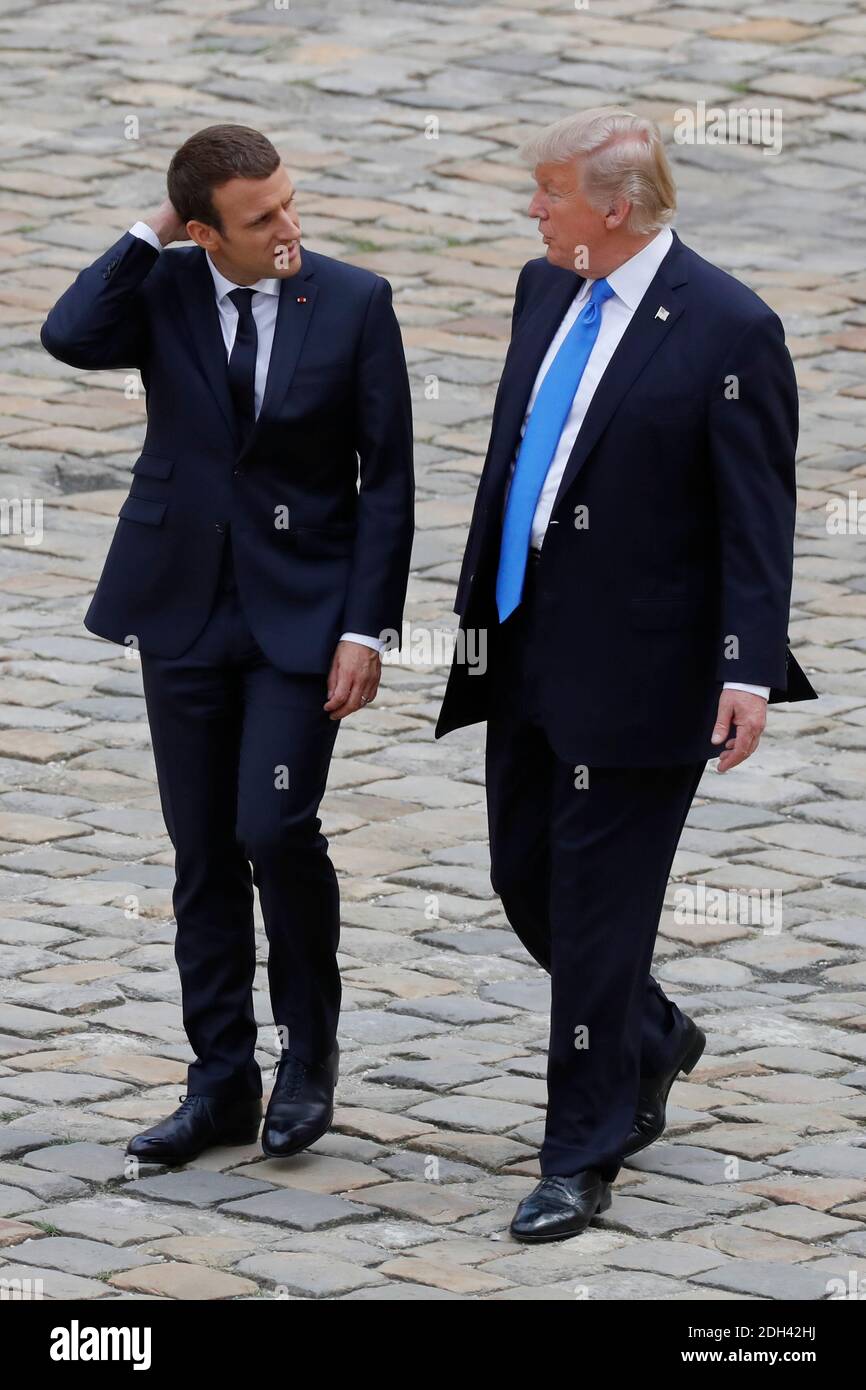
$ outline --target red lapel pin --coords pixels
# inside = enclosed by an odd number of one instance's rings
[[[300,296],[297,297],[297,302],[300,303],[306,303],[307,301],[306,297]]]

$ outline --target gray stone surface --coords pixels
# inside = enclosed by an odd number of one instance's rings
[[[0,1276],[43,1278],[47,1298],[319,1298],[358,1301],[827,1298],[829,1280],[866,1259],[866,966],[866,660],[863,528],[828,529],[828,504],[865,496],[862,14],[855,0],[728,15],[712,7],[610,4],[575,7],[350,4],[271,8],[184,4],[152,13],[128,0],[86,6],[5,6],[0,21],[7,137],[0,183],[0,497],[44,500],[45,532],[38,546],[3,527],[0,574]],[[782,318],[800,386],[799,504],[790,639],[822,699],[772,707],[759,751],[732,774],[704,776],[672,869],[653,968],[710,1037],[701,1065],[671,1091],[666,1137],[622,1168],[610,1210],[577,1240],[553,1247],[521,1248],[507,1235],[514,1204],[534,1183],[543,1122],[549,983],[511,931],[489,881],[482,725],[433,741],[446,666],[386,664],[377,701],[342,727],[322,814],[342,888],[342,1065],[334,1129],[300,1160],[264,1161],[258,1145],[214,1149],[176,1171],[129,1162],[127,1138],[176,1108],[190,1060],[173,957],[172,856],[156,790],[138,663],[81,625],[143,435],[144,402],[132,372],[85,373],[56,362],[38,344],[45,312],[78,271],[163,198],[165,166],[182,133],[216,121],[246,121],[273,136],[297,182],[305,245],[388,277],[406,348],[415,418],[418,523],[405,618],[418,628],[453,629],[453,599],[521,266],[542,249],[527,208],[533,182],[515,154],[522,137],[576,107],[612,101],[659,121],[680,187],[676,226],[684,241],[752,287]],[[727,106],[750,91],[784,112],[782,154],[674,142],[676,111],[702,100]],[[677,921],[675,890],[699,882],[734,895],[724,921]],[[257,909],[259,1059],[267,1088],[275,1054],[267,988],[267,943]],[[737,915],[749,893],[775,892],[782,929],[770,933]],[[124,137],[125,114],[140,116],[138,140]]]

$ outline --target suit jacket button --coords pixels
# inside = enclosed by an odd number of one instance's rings
[[[233,469],[233,477],[240,477],[244,476],[243,470],[238,468]]]
[[[226,528],[225,523],[217,522],[215,524],[215,528],[218,533],[224,533]]]

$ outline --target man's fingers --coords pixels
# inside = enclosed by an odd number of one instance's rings
[[[711,737],[712,743],[721,743],[729,734],[734,706],[734,700],[723,692],[719,703],[717,718]]]
[[[723,773],[744,761],[753,753],[758,745],[762,731],[757,725],[747,724],[738,725],[736,738],[727,742],[718,763],[718,771]]]
[[[332,681],[329,677],[328,689],[329,695],[324,707],[327,711],[334,710],[343,704],[348,698],[352,687],[350,679],[337,673]]]

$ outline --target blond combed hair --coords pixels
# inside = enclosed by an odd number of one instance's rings
[[[595,211],[606,212],[613,201],[625,198],[631,205],[625,225],[628,231],[640,235],[655,231],[671,221],[676,209],[676,188],[659,129],[653,121],[617,107],[599,107],[568,116],[550,125],[521,146],[519,156],[531,167],[544,163],[580,162],[582,192]]]

